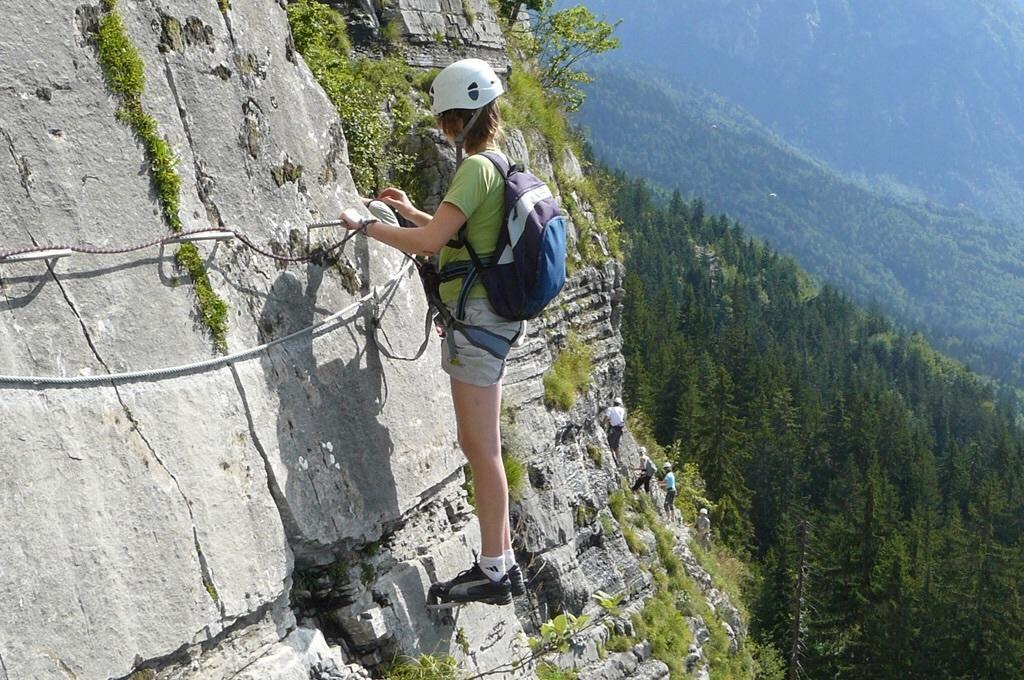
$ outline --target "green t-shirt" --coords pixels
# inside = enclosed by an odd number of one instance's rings
[[[480,257],[491,256],[495,248],[503,217],[505,184],[501,174],[491,161],[478,154],[467,157],[459,167],[443,200],[455,206],[467,216],[466,238]],[[447,263],[458,261],[467,261],[471,259],[467,249],[445,246],[439,254],[438,265],[440,271]],[[457,299],[462,285],[462,278],[440,284],[440,294],[443,302],[452,306]],[[469,291],[469,298],[486,298],[486,292],[482,283],[478,282]],[[487,151],[499,151],[489,147]]]

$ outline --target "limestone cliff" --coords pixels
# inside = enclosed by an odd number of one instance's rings
[[[426,586],[469,565],[478,538],[435,337],[415,361],[389,360],[370,338],[377,323],[396,354],[416,356],[424,337],[426,308],[418,282],[397,253],[360,237],[349,242],[334,265],[283,264],[259,255],[236,240],[199,246],[211,288],[228,305],[228,354],[296,335],[249,357],[157,378],[108,380],[80,386],[0,383],[0,609],[0,678],[342,678],[379,670],[398,654],[452,653],[467,672],[493,669],[525,653],[518,637],[558,612],[593,610],[593,591],[627,592],[637,608],[651,583],[617,531],[597,519],[636,451],[627,437],[624,462],[590,454],[605,447],[594,418],[610,396],[620,393],[623,368],[619,322],[623,270],[616,262],[580,269],[548,315],[532,324],[528,341],[514,352],[506,381],[507,431],[529,478],[514,506],[517,550],[530,582],[530,596],[512,608],[468,607],[452,621],[429,615],[423,607]],[[359,202],[350,172],[344,125],[294,48],[283,2],[123,0],[116,7],[146,69],[141,102],[176,155],[183,229],[235,228],[268,252],[296,254],[339,238],[338,230],[305,228]],[[41,244],[87,244],[111,248],[168,234],[143,144],[122,121],[100,66],[94,34],[105,5],[51,0],[5,13],[0,42],[0,251]],[[128,254],[0,263],[0,376],[101,376],[217,359],[192,283],[166,246]],[[469,54],[508,64],[500,28],[484,0],[341,2],[353,33],[371,45],[384,25],[397,25],[410,65],[432,68]],[[568,413],[545,407],[541,378],[572,329],[591,349],[595,367],[589,390]],[[600,641],[577,644],[562,663],[588,669],[582,677],[665,677],[668,670],[644,647],[600,660]],[[565,176],[581,172],[572,155],[552,160],[535,132],[510,132],[511,151],[534,166],[561,164]],[[420,138],[423,172],[444,178],[455,163],[451,152]],[[313,332],[297,333],[350,306],[352,312]],[[508,675],[532,675],[530,663]]]

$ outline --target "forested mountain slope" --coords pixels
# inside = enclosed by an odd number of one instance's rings
[[[727,218],[706,216],[700,203],[675,198],[660,207],[643,181],[622,181],[616,203],[630,240],[623,329],[628,401],[648,415],[656,439],[673,452],[678,464],[696,463],[707,482],[716,539],[750,554],[761,577],[751,588],[754,633],[787,654],[796,647],[804,678],[1021,678],[1024,665],[1024,607],[1024,439],[1009,410],[966,368],[934,351],[920,335],[900,333],[879,313],[862,311],[832,287],[815,287],[794,261],[753,240]]]
[[[964,203],[982,213],[1007,218],[1019,226],[1024,195],[1024,5],[1017,0],[746,0],[649,0],[634,3],[588,0],[587,4],[610,18],[624,18],[618,31],[624,46],[610,58],[653,65],[674,84],[693,83],[722,95],[747,110],[786,139],[845,172],[859,173],[886,185],[903,185],[951,207]]]
[[[785,143],[738,108],[694,87],[682,92],[648,80],[637,69],[601,69],[580,115],[597,156],[614,167],[651,180],[660,187],[707,199],[709,212],[724,210],[785,253],[795,255],[813,275],[832,282],[861,302],[876,300],[902,322],[929,329],[928,338],[985,373],[1020,384],[1024,298],[1024,237],[1019,233],[964,210],[894,198],[847,179]]]

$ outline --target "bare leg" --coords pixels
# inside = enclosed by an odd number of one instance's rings
[[[502,555],[505,549],[511,547],[508,507],[508,488],[501,457],[500,430],[499,420],[500,416],[501,388],[500,382],[487,387],[480,387],[451,379],[452,398],[457,420],[459,442],[472,470],[477,511],[481,532],[482,555],[494,557]]]

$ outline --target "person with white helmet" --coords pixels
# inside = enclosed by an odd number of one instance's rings
[[[657,467],[648,455],[646,447],[640,447],[639,451],[641,455],[640,475],[633,485],[632,490],[635,494],[642,486],[647,494],[651,494],[650,483],[657,471]]]
[[[390,186],[376,197],[415,226],[403,229],[372,218],[363,219],[357,210],[346,210],[342,217],[349,229],[361,229],[369,237],[410,254],[438,256],[438,270],[451,263],[470,259],[466,241],[480,257],[492,255],[504,217],[505,179],[493,162],[478,153],[485,151],[501,152],[495,144],[500,133],[500,115],[496,100],[505,90],[491,66],[479,59],[465,59],[448,65],[436,76],[430,88],[431,110],[441,131],[456,148],[460,162],[448,190],[434,215],[416,208],[403,190]],[[501,456],[499,416],[505,360],[470,342],[460,330],[449,330],[442,341],[442,367],[449,375],[459,443],[471,466],[482,541],[481,555],[476,563],[452,580],[433,584],[427,598],[433,607],[447,607],[469,602],[510,604],[513,596],[525,592],[522,575],[512,550],[508,503],[508,487]],[[524,331],[523,322],[506,320],[495,313],[479,281],[465,294],[463,322],[513,341]],[[440,300],[452,315],[456,310],[462,282],[457,279],[439,284]]]
[[[710,547],[710,537],[711,525],[707,508],[701,508],[696,521],[696,527],[698,543],[706,552]]]
[[[601,422],[608,426],[607,438],[609,447],[617,460],[620,441],[625,427],[626,411],[621,398],[617,397],[613,399],[613,405],[608,407],[601,416]]]
[[[666,462],[663,467],[664,475],[662,479],[662,483],[666,491],[664,502],[664,512],[669,520],[674,520],[676,516],[676,512],[674,503],[677,493],[676,482],[672,464],[671,462]]]

